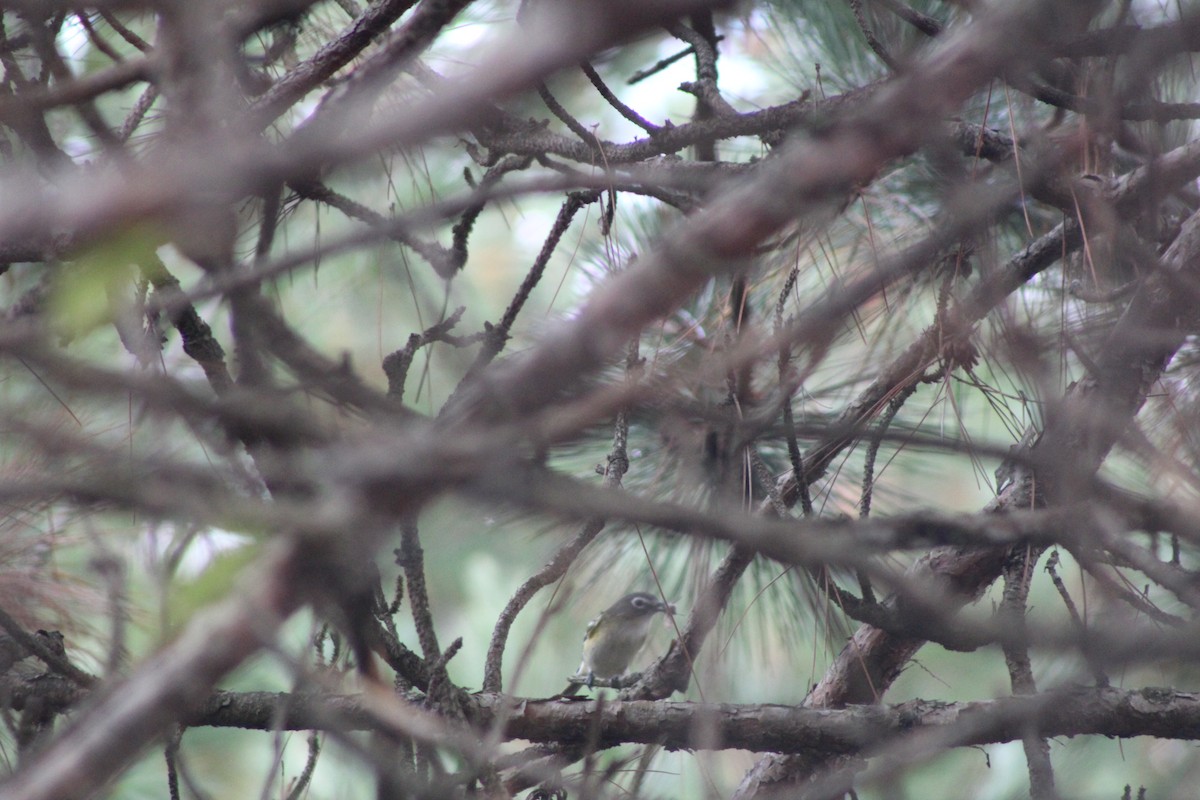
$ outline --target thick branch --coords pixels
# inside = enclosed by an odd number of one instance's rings
[[[889,706],[868,705],[831,710],[767,704],[744,705],[656,701],[528,701],[490,694],[473,695],[468,711],[470,722],[484,728],[503,718],[505,737],[536,742],[586,743],[594,734],[602,747],[625,743],[660,744],[671,750],[741,749],[760,752],[860,753],[897,737],[957,728],[963,731],[958,743],[963,746],[1019,741],[1025,726],[1033,722],[1044,735],[1053,737],[1091,735],[1118,737],[1154,736],[1187,741],[1200,740],[1200,694],[1157,688],[1126,690],[1107,688],[1076,688],[1027,696],[963,703],[917,700]],[[368,730],[380,727],[381,717],[365,709],[362,695],[341,695],[216,692],[200,703],[188,718],[188,725],[267,730]],[[80,692],[61,682],[56,689],[34,687],[62,711]],[[24,701],[23,684],[12,684],[17,709]]]

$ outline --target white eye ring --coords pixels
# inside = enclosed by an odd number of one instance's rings
[[[646,608],[649,604],[645,598],[639,596],[632,599],[633,606],[638,609],[642,609]]]

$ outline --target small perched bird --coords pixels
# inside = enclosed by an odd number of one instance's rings
[[[588,624],[583,641],[583,658],[577,673],[577,678],[585,678],[589,687],[597,679],[610,680],[624,674],[646,642],[652,620],[657,613],[675,614],[675,607],[646,592],[635,592],[622,597]],[[579,684],[573,682],[561,695],[570,696],[579,691]]]

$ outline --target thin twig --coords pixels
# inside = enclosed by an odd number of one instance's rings
[[[1086,636],[1087,628],[1067,588],[1058,573],[1059,556],[1056,548],[1051,553],[1044,568],[1049,575],[1067,610],[1076,629],[1082,636]],[[1104,688],[1110,685],[1109,679],[1102,667],[1095,659],[1088,656],[1087,661],[1097,687]]]
[[[642,81],[664,70],[673,64],[696,53],[694,48],[690,46],[670,56],[661,59],[651,66],[635,72],[626,80],[627,85],[633,85]],[[721,36],[718,41],[722,40],[725,37]]]
[[[873,0],[886,8],[918,30],[930,37],[939,36],[943,30],[942,24],[936,19],[920,12],[897,0]]]
[[[866,18],[862,0],[847,0],[857,24],[871,50],[879,57],[890,70],[894,71],[898,69],[897,63],[882,42],[878,39]]]
[[[563,577],[582,551],[604,528],[605,522],[601,517],[584,522],[574,537],[555,552],[548,563],[522,584],[506,605],[495,625],[485,661],[483,685],[484,691],[499,692],[503,687],[502,661],[511,627],[516,618],[538,591]],[[620,411],[615,421],[613,439],[605,470],[603,484],[608,488],[616,488],[620,486],[629,466],[627,447],[628,443],[629,422],[627,412]],[[636,339],[628,348],[626,362],[626,381],[635,383],[640,375],[641,363]]]
[[[590,130],[584,126],[560,104],[544,83],[538,83],[537,90],[539,95],[549,110],[583,142],[598,153],[602,152],[603,146],[597,136]]]
[[[1004,586],[1000,612],[1016,631],[1019,639],[1025,629],[1025,617],[1033,567],[1045,548],[1026,546],[1016,546],[1010,552],[1003,572]],[[1030,793],[1032,800],[1054,800],[1058,797],[1050,755],[1048,740],[1031,727],[1026,729],[1022,737],[1022,742],[1027,761],[1030,780]],[[1037,691],[1027,646],[1006,641],[1002,646],[1009,671],[1013,694],[1018,695],[1035,695]]]
[[[51,670],[69,679],[82,687],[92,687],[98,683],[98,679],[77,667],[64,655],[58,653],[47,646],[42,636],[29,634],[6,610],[0,607],[0,627],[10,636],[27,652],[32,654],[43,662]]]
[[[591,64],[585,62],[580,66],[593,85],[605,100],[625,118],[644,130],[652,136],[662,129],[661,127],[649,122],[630,107],[622,102],[609,88]]]

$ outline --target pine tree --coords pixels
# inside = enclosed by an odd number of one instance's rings
[[[1191,693],[1197,549],[1196,301],[1200,238],[1194,63],[1200,30],[1194,5],[1117,2],[707,2],[343,0],[324,3],[7,4],[0,13],[0,275],[4,285],[0,560],[0,662],[11,769],[0,799],[122,795],[148,780],[181,794],[404,797],[527,796],[930,797],[1190,796],[1199,705]],[[588,637],[651,623],[646,651],[593,637],[587,648],[616,647],[629,669],[609,676],[589,648],[566,696],[551,696],[579,661],[579,631],[605,607]],[[308,731],[306,750],[272,733]]]

